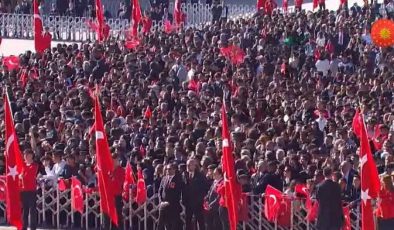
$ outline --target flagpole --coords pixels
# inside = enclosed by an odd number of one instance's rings
[[[88,208],[89,210],[88,197],[88,193],[85,192],[85,211],[86,215],[85,220],[85,229],[87,230],[89,229],[89,225],[88,222],[89,224],[88,220],[89,212]],[[82,214],[81,217],[82,218]],[[82,221],[82,219],[80,220]],[[81,225],[82,227],[82,224]]]

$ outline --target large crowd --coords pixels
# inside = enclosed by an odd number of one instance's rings
[[[125,48],[123,42],[110,38],[105,42],[59,45],[41,55],[28,51],[20,55],[20,67],[29,69],[29,81],[24,88],[20,78],[20,72],[3,67],[0,76],[2,89],[8,86],[16,129],[22,150],[33,149],[35,160],[41,164],[39,179],[50,185],[56,184],[58,178],[69,179],[75,175],[87,186],[96,187],[94,139],[89,131],[94,122],[92,92],[96,84],[100,84],[100,100],[111,152],[119,155],[123,168],[129,160],[133,166],[142,168],[149,196],[159,191],[161,180],[167,171],[175,168],[180,175],[195,170],[202,173],[205,188],[202,192],[207,196],[211,183],[221,178],[221,123],[220,110],[224,101],[227,107],[237,174],[243,191],[261,195],[269,184],[291,196],[297,183],[306,183],[313,195],[314,187],[324,179],[323,168],[330,167],[333,171],[333,180],[340,184],[343,201],[356,205],[360,201],[359,142],[352,130],[352,119],[357,107],[361,107],[379,174],[392,175],[394,168],[394,108],[393,93],[394,49],[374,47],[370,34],[371,24],[378,18],[391,16],[391,7],[383,15],[381,6],[375,2],[365,6],[351,5],[334,11],[300,12],[285,14],[275,11],[270,16],[261,11],[251,18],[232,21],[217,20],[201,29],[181,29],[174,33],[155,32],[142,37],[141,44],[131,51]],[[244,62],[235,65],[220,53],[220,48],[235,45],[245,50]],[[0,173],[4,173],[4,159],[0,165]],[[383,3],[390,7],[394,3],[388,0]],[[2,152],[6,148],[1,137]]]

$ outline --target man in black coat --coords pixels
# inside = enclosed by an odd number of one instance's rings
[[[184,180],[185,186],[182,199],[183,203],[185,207],[186,225],[186,230],[197,229],[193,227],[192,220],[193,216],[194,216],[199,226],[199,230],[205,230],[205,224],[203,210],[204,197],[206,196],[209,188],[206,178],[202,173],[197,170],[197,161],[191,158],[187,163],[187,172],[184,173]]]
[[[214,179],[214,181],[210,188],[206,197],[206,200],[207,204],[205,205],[207,210],[206,216],[206,220],[207,230],[211,230],[222,229],[222,226],[220,221],[219,212],[219,203],[220,197],[217,191],[218,187],[223,183],[223,172],[221,168],[222,167],[217,167],[214,171],[213,175]]]
[[[182,230],[183,226],[180,218],[180,214],[182,210],[180,203],[182,192],[184,186],[181,175],[175,172],[177,167],[178,166],[170,164],[165,167],[166,173],[162,180],[158,191],[159,195],[160,204],[159,209],[158,230]]]
[[[323,173],[325,179],[322,183],[318,185],[317,190],[316,197],[319,204],[319,207],[317,221],[317,230],[338,230],[342,227],[344,222],[344,218],[342,206],[341,194],[341,190],[339,184],[334,182],[331,178],[332,174],[332,170],[329,168],[324,168]]]
[[[262,176],[256,178],[255,184],[253,190],[254,194],[262,194],[264,193],[267,186],[270,185],[275,188],[281,191],[283,190],[283,181],[277,173],[276,174],[277,168],[277,162],[273,161],[272,161],[268,163],[268,172],[260,175]]]

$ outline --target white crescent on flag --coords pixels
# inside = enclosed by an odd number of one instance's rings
[[[6,147],[6,151],[4,152],[8,155],[9,155],[8,153],[11,146],[15,139],[14,134],[12,134],[7,140]]]
[[[368,160],[367,158],[367,154],[364,154],[360,160],[360,164],[361,168],[362,169],[364,165]]]
[[[277,199],[275,195],[269,195],[269,198],[272,198],[274,201],[273,205],[275,205],[277,203]]]
[[[14,66],[19,65],[19,63],[15,62],[11,59],[9,59],[8,62],[8,64]]]

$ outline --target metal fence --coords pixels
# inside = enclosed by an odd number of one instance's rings
[[[85,205],[83,214],[76,213],[72,210],[70,197],[71,195],[71,190],[60,191],[54,188],[48,188],[42,187],[38,193],[37,207],[38,211],[38,222],[40,226],[59,229],[64,228],[72,228],[97,229],[102,224],[103,220],[101,213],[100,215],[99,198],[98,193],[93,190],[84,193],[84,197]],[[287,229],[294,230],[316,229],[315,225],[306,220],[306,209],[303,202],[299,200],[292,201],[291,210],[291,228],[283,228],[274,223],[268,222],[264,216],[264,205],[262,196],[244,194],[248,203],[247,217],[248,221],[240,222],[238,226],[239,230],[272,230],[276,229],[283,230]],[[158,220],[159,210],[159,201],[157,195],[152,196],[154,197],[149,198],[145,204],[140,206],[133,202],[128,202],[124,201],[123,211],[124,225],[125,229],[141,230],[156,229]],[[352,230],[356,230],[360,229],[360,214],[358,209],[353,209],[350,214],[351,218]],[[0,202],[0,219],[6,222],[5,208],[5,204]],[[182,222],[184,220],[184,211],[181,215]]]
[[[53,40],[62,41],[77,41],[94,40],[95,36],[93,32],[89,28],[86,22],[93,19],[85,17],[50,16],[49,16],[42,16],[44,26],[49,28],[53,36]],[[0,35],[4,38],[8,38],[33,39],[33,15],[7,14],[0,14]],[[211,9],[209,5],[205,4],[183,4],[182,9],[187,15],[185,26],[188,27],[200,27],[212,21]],[[223,13],[228,19],[232,19],[249,17],[255,13],[255,7],[247,5],[226,5]],[[118,38],[123,38],[126,30],[130,28],[130,20],[112,18],[107,20],[107,22],[111,28],[111,35]],[[161,21],[153,22],[152,31],[161,30],[163,26]],[[170,12],[172,12],[174,5],[170,3]]]

